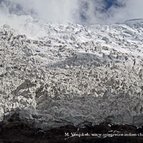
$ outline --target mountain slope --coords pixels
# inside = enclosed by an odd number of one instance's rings
[[[27,119],[29,121],[34,121],[36,125],[44,128],[49,127],[61,126],[67,124],[74,124],[76,125],[84,121],[89,121],[96,124],[101,122],[109,118],[113,123],[125,123],[139,125],[143,124],[142,118],[143,108],[143,42],[143,29],[142,25],[137,26],[126,24],[102,25],[94,25],[88,28],[80,25],[68,24],[66,25],[43,25],[40,31],[44,31],[44,36],[38,35],[38,38],[34,38],[30,39],[27,35],[23,35],[6,25],[0,28],[0,90],[1,104],[0,102],[1,120],[8,113],[19,108],[21,113],[21,118]]]

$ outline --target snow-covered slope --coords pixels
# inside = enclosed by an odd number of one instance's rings
[[[141,117],[143,116],[143,25],[136,27],[128,22],[128,24],[100,25],[94,25],[88,28],[83,26],[74,24],[58,25],[41,25],[40,33],[44,30],[44,35],[40,34],[35,38],[30,39],[27,35],[23,35],[6,25],[0,28],[0,112],[1,120],[8,113],[18,108],[21,109],[21,117],[33,122],[37,125],[43,127],[53,127],[68,124],[78,124],[85,121],[89,121],[93,123],[98,123],[108,119],[115,123],[127,123],[139,125],[143,125],[143,121]]]

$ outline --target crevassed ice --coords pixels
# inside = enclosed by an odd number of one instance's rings
[[[130,27],[124,24],[104,25],[96,25],[87,28],[80,25],[69,24],[63,25],[50,25],[41,25],[45,34],[35,38],[31,38],[25,34],[24,35],[6,25],[0,28],[0,99],[0,119],[2,120],[5,115],[17,109],[17,108],[21,110],[21,118],[31,121],[34,121],[37,126],[46,127],[55,127],[67,124],[74,124],[76,125],[84,121],[89,121],[95,124],[109,119],[115,123],[127,123],[131,124],[142,125],[143,102],[143,40],[143,31],[142,27]]]

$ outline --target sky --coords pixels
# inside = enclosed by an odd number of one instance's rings
[[[73,23],[86,24],[88,25],[98,23],[106,24],[107,23],[115,23],[123,21],[130,19],[139,18],[143,18],[143,0],[0,0],[0,23],[3,22],[11,22],[12,24],[12,18],[15,22],[13,23],[19,22],[19,18],[21,20],[26,19],[26,17],[30,17],[34,19],[37,19],[42,20],[46,22],[59,23],[65,23],[69,22]]]

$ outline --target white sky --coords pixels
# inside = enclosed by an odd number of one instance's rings
[[[107,19],[106,14],[102,14],[98,12],[97,11],[95,16],[94,6],[98,8],[103,6],[102,5],[101,0],[92,0],[3,0],[5,1],[9,1],[12,3],[19,3],[23,7],[25,11],[32,9],[34,9],[38,16],[38,18],[45,20],[48,22],[63,23],[67,22],[71,22],[76,23],[80,21],[78,18],[79,18],[78,7],[79,9],[79,2],[86,1],[89,3],[89,10],[84,12],[88,13],[87,14],[89,19],[88,18],[88,22],[93,24],[96,23],[110,23],[119,22],[130,19],[135,18],[143,18],[143,0],[117,0],[124,3],[126,3],[126,7],[118,9],[113,7],[110,10],[108,13],[109,16],[110,14],[110,18],[108,18]],[[0,8],[0,23],[1,23],[3,17],[3,22],[7,17],[7,13],[8,15],[7,8],[6,7]],[[17,18],[13,19],[16,20],[16,19]]]

